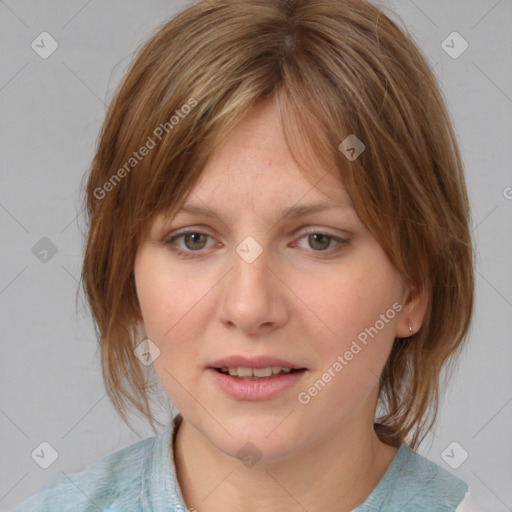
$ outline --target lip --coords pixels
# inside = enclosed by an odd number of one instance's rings
[[[261,368],[272,367],[276,367],[298,369],[307,369],[307,368],[286,360],[278,358],[266,356],[247,357],[238,355],[233,355],[215,361],[208,366],[210,368],[235,367]]]
[[[228,374],[224,374],[218,371],[215,368],[211,367],[206,370],[211,376],[217,386],[225,393],[235,399],[245,401],[259,401],[268,400],[297,385],[307,371],[305,368],[299,371],[280,375],[263,380],[244,380],[232,377]],[[282,366],[282,362],[278,364],[272,364],[275,366]],[[231,366],[244,366],[242,365],[236,365],[231,363]],[[256,368],[259,366],[251,366],[250,367]],[[267,357],[266,362],[270,361]],[[279,360],[272,359],[275,362]],[[269,363],[268,366],[273,366]]]

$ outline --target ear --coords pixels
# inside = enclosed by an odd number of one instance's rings
[[[418,332],[422,326],[428,304],[428,290],[424,283],[420,286],[409,286],[404,293],[404,302],[402,302],[402,309],[399,314],[397,322],[396,337],[402,338],[406,338],[411,336]]]

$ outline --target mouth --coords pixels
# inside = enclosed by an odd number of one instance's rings
[[[263,355],[249,357],[241,355],[232,355],[213,362],[206,368],[213,379],[212,383],[226,395],[235,400],[252,401],[261,401],[276,398],[295,387],[301,382],[308,369],[298,364],[284,359]]]
[[[225,366],[221,367],[213,367],[212,369],[220,373],[239,380],[251,381],[268,380],[281,376],[305,371],[305,368],[295,368],[275,366],[271,366],[259,368],[245,367],[230,367]]]
[[[284,393],[297,387],[303,379],[308,369],[276,366],[266,366],[258,368],[249,366],[222,366],[206,368],[212,379],[212,384],[227,396],[238,401],[263,401],[273,399],[282,396],[289,396]]]

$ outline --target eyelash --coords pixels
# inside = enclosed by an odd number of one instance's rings
[[[193,234],[204,235],[210,238],[214,238],[207,234],[195,229],[190,229],[165,238],[164,243],[168,246],[170,250],[177,254],[180,258],[189,259],[200,257],[200,253],[205,249],[201,249],[196,251],[178,249],[174,241],[188,234]],[[344,246],[348,244],[349,240],[340,238],[330,234],[322,232],[317,229],[305,231],[303,234],[298,240],[300,240],[308,235],[317,234],[323,235],[334,241],[338,242],[338,245],[331,249],[318,251],[312,250],[313,252],[318,253],[327,257],[332,255],[340,250]],[[198,255],[194,255],[194,253],[198,253]]]

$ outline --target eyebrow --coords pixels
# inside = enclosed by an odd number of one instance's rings
[[[293,206],[286,209],[281,212],[281,217],[297,218],[309,214],[321,211],[342,210],[353,209],[350,203],[343,205],[344,204],[313,203],[312,204],[298,205]],[[185,212],[193,215],[214,216],[219,216],[218,212],[207,208],[191,204],[185,204],[176,213]]]

